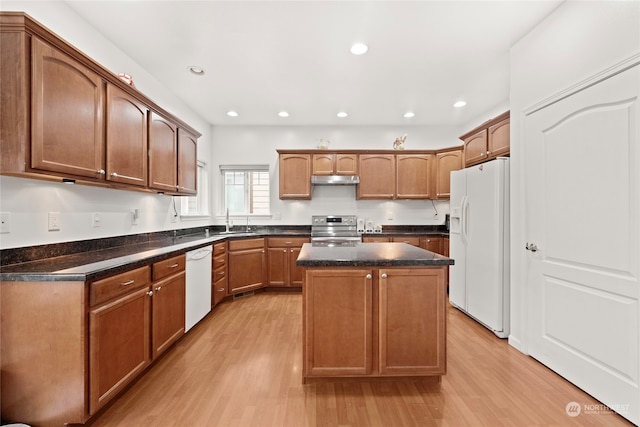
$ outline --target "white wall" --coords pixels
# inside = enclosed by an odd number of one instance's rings
[[[526,231],[527,223],[524,194],[525,190],[523,148],[523,111],[556,94],[640,52],[640,2],[635,1],[619,2],[598,1],[592,2],[572,2],[564,2],[559,8],[514,46],[511,50],[511,226],[511,306],[512,310],[510,344],[527,353],[525,287],[526,282],[527,260],[524,248],[527,238]],[[605,231],[607,218],[603,218],[602,229],[593,232]],[[594,203],[597,203],[598,195],[594,195]]]
[[[7,234],[0,234],[0,249],[60,242],[183,228],[208,224],[210,220],[170,222],[173,206],[171,197],[134,192],[73,185],[67,185],[20,178],[0,177],[0,211],[11,213],[11,231]],[[3,1],[0,4],[1,11],[24,11],[41,23],[113,72],[125,72],[133,76],[136,87],[156,103],[183,120],[203,134],[198,143],[198,158],[207,161],[211,158],[211,126],[204,119],[191,109],[168,88],[159,83],[154,77],[84,21],[63,2]],[[60,212],[61,231],[47,232],[47,212]],[[98,228],[91,227],[91,215],[94,211],[100,214],[102,226]],[[139,208],[141,217],[137,226],[131,224],[131,211]]]
[[[363,127],[357,126],[329,127],[241,126],[213,127],[212,167],[210,171],[215,195],[212,204],[219,223],[222,219],[220,193],[221,183],[219,169],[219,164],[269,164],[272,190],[270,201],[274,217],[270,219],[252,219],[251,224],[309,225],[312,214],[355,214],[383,225],[409,225],[442,224],[449,209],[448,201],[355,201],[355,186],[324,186],[314,187],[311,201],[283,201],[278,198],[278,149],[315,149],[319,138],[330,140],[330,149],[392,149],[393,141],[404,134],[408,135],[405,145],[405,149],[433,149],[462,145],[458,137],[462,132],[454,127],[389,127],[385,126]],[[244,225],[244,219],[237,218],[237,222]]]

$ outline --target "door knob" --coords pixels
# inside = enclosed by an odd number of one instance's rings
[[[525,249],[531,251],[531,252],[535,252],[538,251],[538,248],[536,244],[534,243],[526,243]]]

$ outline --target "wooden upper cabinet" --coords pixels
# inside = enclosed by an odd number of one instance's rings
[[[508,111],[486,122],[459,138],[464,141],[464,147],[465,167],[491,160],[499,156],[509,155],[510,150],[510,112]]]
[[[177,165],[178,173],[177,183],[178,182],[178,194],[197,194],[197,137],[182,128],[178,128],[178,161]]]
[[[462,150],[457,150],[455,151],[445,152],[436,154],[436,164],[435,171],[436,169],[435,186],[435,199],[446,199],[450,198],[450,173],[462,168]]]
[[[22,12],[0,12],[0,81],[4,83],[0,92],[0,174],[55,181],[72,180],[78,183],[125,189],[165,191],[172,185],[172,194],[195,194],[195,178],[197,171],[194,144],[200,134],[119,78],[113,73],[44,27]],[[190,132],[189,167],[182,172],[183,190],[176,190],[176,177],[180,170],[175,161],[164,165],[168,150],[160,140],[169,140],[176,126]],[[148,120],[151,109],[172,125],[164,129],[154,115],[149,124]],[[150,162],[152,170],[148,175]]]
[[[359,157],[359,169],[360,183],[357,189],[357,199],[393,199],[396,192],[396,163],[394,154],[361,154]]]
[[[431,173],[433,156],[429,154],[419,155],[411,154],[409,155],[396,155],[396,193],[395,198],[400,199],[428,199],[432,197]]]
[[[104,84],[101,77],[67,55],[34,37],[32,43],[32,128],[31,167],[39,170],[84,177],[95,180],[104,180],[104,147],[103,124]],[[3,108],[7,107],[3,99]]]
[[[147,183],[147,121],[148,107],[116,86],[107,84],[107,140],[106,157],[107,161],[106,176],[108,181],[145,187]]]
[[[177,190],[177,165],[178,151],[177,136],[178,130],[175,124],[159,114],[154,112],[150,112],[149,127],[149,187],[160,191],[173,192]]]
[[[488,155],[494,157],[510,153],[510,118],[507,118],[489,127],[488,132]]]
[[[357,170],[358,158],[357,154],[324,153],[322,154],[312,154],[312,175],[357,175]]]
[[[307,154],[279,154],[279,199],[311,199],[311,155]]]
[[[483,129],[464,139],[465,163],[467,166],[482,162],[486,160],[486,154],[488,147],[487,129]]]

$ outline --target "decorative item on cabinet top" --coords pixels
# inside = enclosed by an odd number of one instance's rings
[[[195,181],[197,173],[195,143],[201,134],[184,122],[171,114],[136,89],[131,82],[126,81],[77,49],[23,12],[0,12],[0,61],[3,65],[0,71],[0,80],[11,83],[2,86],[0,93],[0,124],[3,137],[0,142],[0,174],[20,177],[131,190],[179,195],[195,194]],[[167,144],[173,168],[152,167],[147,151],[161,151],[158,144]],[[162,116],[169,125],[165,133],[148,132],[148,120],[152,113]],[[156,187],[160,184],[169,185],[168,189]]]

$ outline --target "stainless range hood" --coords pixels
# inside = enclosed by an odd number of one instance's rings
[[[359,176],[345,175],[313,175],[311,178],[311,185],[353,185],[360,183]]]

